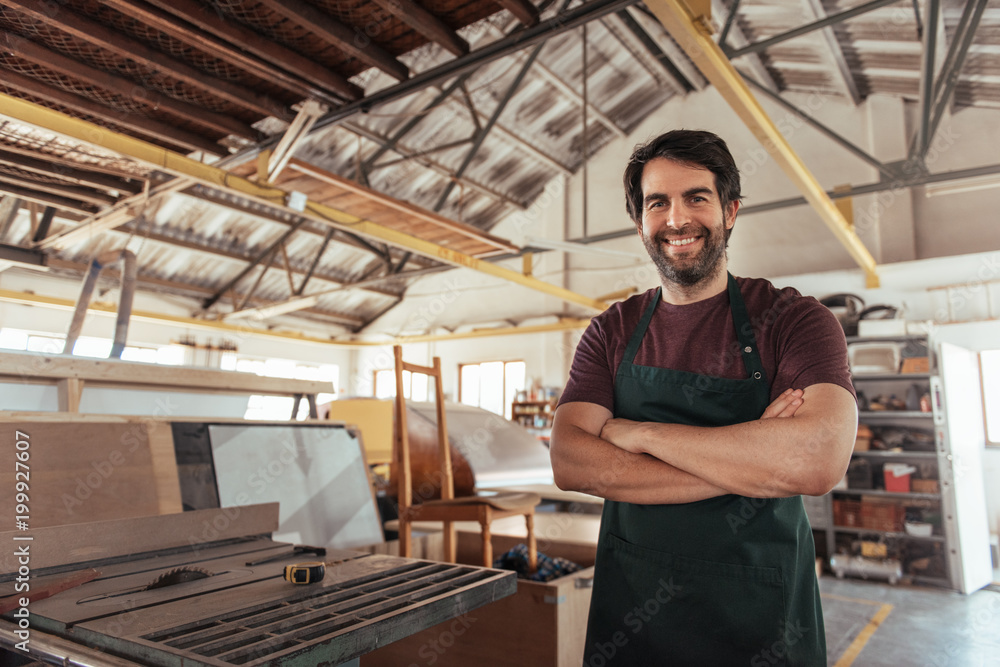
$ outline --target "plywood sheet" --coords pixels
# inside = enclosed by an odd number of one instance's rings
[[[8,463],[0,475],[0,509],[12,519],[23,512],[15,512],[19,492],[27,493],[28,529],[103,520],[155,515],[182,511],[170,426],[158,420],[49,420],[44,417],[29,418],[0,418],[0,456]],[[19,470],[15,465],[19,453],[24,460]]]

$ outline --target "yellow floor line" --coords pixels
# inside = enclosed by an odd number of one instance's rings
[[[821,598],[823,598],[841,601],[858,603],[879,606],[883,604],[882,602],[865,599],[842,596],[834,594],[821,593]]]
[[[881,624],[886,619],[893,609],[893,605],[886,603],[881,606],[864,629],[858,635],[834,665],[834,667],[850,667],[875,632]]]

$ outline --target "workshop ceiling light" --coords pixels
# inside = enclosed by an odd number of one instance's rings
[[[925,186],[925,197],[929,197],[964,193],[1000,187],[1000,174],[992,174],[983,176],[961,179],[938,183],[931,183]]]
[[[265,320],[280,315],[308,308],[314,307],[318,302],[318,296],[309,296],[301,298],[292,299],[269,306],[247,309],[233,312],[223,316],[223,321],[228,321],[240,319]]]

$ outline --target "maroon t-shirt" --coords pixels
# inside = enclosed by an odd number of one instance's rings
[[[736,278],[748,311],[763,366],[770,382],[772,400],[788,388],[803,389],[813,384],[830,383],[842,386],[854,395],[843,329],[830,311],[812,297],[804,297],[794,288],[778,289],[764,279]],[[673,305],[660,300],[633,363],[639,365],[672,369],[723,378],[742,379],[747,376],[733,322],[727,289],[710,298],[686,305]],[[577,348],[567,384],[558,403],[582,401],[601,405],[613,412],[614,379],[632,333],[656,293],[652,289],[611,306],[591,321]]]

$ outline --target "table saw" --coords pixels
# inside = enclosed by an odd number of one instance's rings
[[[277,504],[211,510],[38,529],[26,543],[24,534],[0,533],[5,543],[31,545],[31,596],[42,594],[48,585],[89,567],[100,572],[93,580],[30,603],[30,646],[36,657],[61,664],[131,664],[172,666],[277,665],[340,665],[387,644],[461,615],[515,592],[517,583],[512,572],[335,549],[319,557],[294,553],[291,544],[273,541],[269,536],[277,525]],[[305,560],[326,562],[325,575],[320,582],[298,586],[283,579],[284,566]],[[13,593],[18,561],[5,555],[0,556],[0,598]],[[10,650],[17,619],[8,611],[0,622],[0,645]]]

